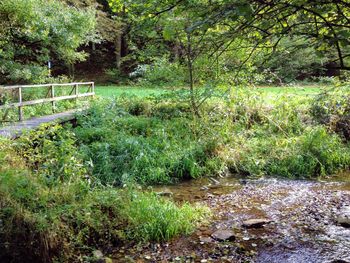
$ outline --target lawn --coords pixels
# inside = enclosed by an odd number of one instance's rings
[[[152,95],[159,95],[167,91],[165,90],[167,89],[155,88],[148,88],[129,86],[96,86],[95,90],[97,95],[104,97],[106,97],[119,96],[124,94],[128,96],[132,96],[145,97]]]
[[[158,95],[166,92],[172,89],[160,88],[148,88],[133,86],[116,86],[110,85],[112,86],[96,86],[96,94],[100,96],[105,97],[119,96],[123,94],[130,96],[146,97],[152,95]],[[319,86],[313,85],[311,86],[290,86],[286,87],[280,86],[265,86],[257,87],[272,96],[277,96],[289,94],[300,95],[313,95],[318,93],[327,86]]]

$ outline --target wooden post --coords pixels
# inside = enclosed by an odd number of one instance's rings
[[[22,121],[23,120],[23,116],[22,101],[22,88],[20,87],[18,87],[18,92],[19,104],[18,108],[19,114],[19,121]]]
[[[51,98],[54,98],[55,96],[55,92],[54,85],[51,85],[50,89],[51,87]],[[50,102],[52,103],[52,112],[55,113],[56,109],[56,105],[55,101]]]
[[[78,86],[79,88],[78,84],[75,84],[75,93],[76,99],[75,97],[76,107],[78,103],[78,93],[79,95]]]
[[[91,92],[93,92],[94,93],[93,98],[95,95],[95,86],[93,81],[91,84]]]

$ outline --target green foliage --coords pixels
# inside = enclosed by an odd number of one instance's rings
[[[339,134],[343,138],[348,141],[350,140],[350,90],[349,86],[342,86],[330,90],[326,90],[318,95],[312,102],[310,111],[315,121],[321,124],[326,125],[329,129],[334,131]]]
[[[57,125],[53,127],[42,127],[37,133],[31,133],[20,138],[18,142],[7,140],[0,140],[0,260],[6,262],[11,261],[58,262],[80,262],[85,255],[89,255],[97,247],[101,249],[123,242],[125,238],[134,237],[141,233],[146,235],[141,239],[145,241],[154,239],[158,241],[169,238],[182,233],[189,233],[197,221],[205,213],[203,209],[193,208],[189,205],[177,206],[170,201],[163,201],[160,197],[150,194],[144,194],[128,189],[123,190],[99,185],[92,186],[94,179],[93,175],[86,176],[87,167],[83,163],[78,150],[75,145],[74,134]],[[139,210],[148,211],[147,216],[133,218],[133,215],[142,215]],[[173,222],[167,221],[173,217],[178,219]]]
[[[215,142],[204,138],[196,138],[196,128],[190,118],[190,110],[184,105],[168,102],[156,103],[152,100],[130,99],[117,99],[92,107],[86,116],[78,118],[80,126],[75,131],[85,159],[93,162],[93,173],[104,183],[120,185],[131,181],[135,181],[142,184],[151,184],[170,183],[182,179],[195,178],[207,172],[206,164],[213,157],[209,155],[215,148]]]
[[[163,58],[155,59],[152,64],[148,65],[138,65],[134,72],[130,73],[131,77],[135,77],[138,78],[138,82],[141,86],[150,87],[175,87],[184,86],[187,82],[187,78],[184,66],[177,62],[169,62],[169,59],[165,57],[161,57]]]
[[[1,1],[0,6],[0,34],[1,38],[0,59],[0,74],[2,77],[2,82],[6,81],[19,82],[45,82],[49,75],[46,66],[49,60],[55,59],[70,63],[83,60],[86,55],[82,52],[76,51],[81,45],[86,43],[94,38],[94,32],[95,20],[93,11],[84,11],[69,7],[59,1],[29,0],[15,0],[13,1]]]
[[[14,147],[21,156],[26,159],[26,163],[41,176],[47,181],[47,184],[53,184],[73,178],[81,178],[87,175],[80,157],[76,152],[74,133],[67,131],[66,132],[62,126],[53,126],[47,125],[41,127],[41,129],[35,132],[30,133],[26,136],[22,136],[15,142]]]
[[[336,135],[314,124],[310,112],[310,99],[292,95],[269,98],[266,92],[246,89],[233,89],[224,102],[219,96],[203,105],[203,117],[199,119],[193,118],[189,105],[180,101],[188,99],[188,92],[177,91],[152,98],[123,98],[100,102],[89,110],[88,114],[79,118],[80,127],[75,130],[85,159],[93,163],[92,171],[102,182],[121,185],[131,181],[146,184],[170,183],[182,179],[192,178],[211,173],[220,173],[228,169],[234,172],[252,175],[278,175],[290,177],[315,177],[329,175],[349,168],[349,147],[341,142]],[[271,103],[267,107],[266,102]]]
[[[294,82],[299,79],[305,79],[310,78],[313,76],[321,76],[324,74],[326,61],[328,60],[323,57],[318,56],[315,47],[311,45],[310,41],[303,37],[297,37],[293,38],[286,38],[280,41],[279,45],[272,54],[268,49],[261,52],[254,58],[252,62],[256,67],[252,74],[260,74],[261,78],[254,81],[258,84],[269,84],[273,83],[277,84],[290,83]],[[331,56],[331,54],[325,52],[325,56],[327,55]]]
[[[221,154],[226,162],[229,169],[234,172],[258,176],[266,175],[309,178],[334,174],[339,171],[349,169],[350,155],[350,147],[342,142],[339,137],[323,127],[312,125],[312,117],[309,113],[309,106],[310,100],[289,96],[276,99],[270,107],[262,107],[253,92],[246,95],[236,92],[231,96],[230,105],[231,110],[230,116],[235,122],[236,137],[227,143],[229,149],[224,149]]]
[[[309,178],[329,175],[350,167],[350,151],[349,147],[345,146],[336,135],[330,135],[323,127],[317,127],[304,130],[302,135],[285,138],[284,136],[272,135],[265,131],[261,131],[254,136],[247,138],[240,138],[236,144],[244,144],[243,148],[235,150],[233,157],[230,161],[232,170],[238,172],[246,174],[259,176],[264,175],[283,176],[293,178]]]
[[[174,236],[183,233],[187,234],[191,233],[194,229],[195,224],[201,221],[203,224],[204,215],[208,214],[208,211],[203,207],[194,207],[188,204],[182,204],[181,207],[176,206],[173,202],[165,199],[160,199],[155,193],[132,193],[132,200],[127,208],[125,212],[130,222],[130,231],[128,234],[129,238],[136,240],[153,240],[158,242],[162,240],[167,240]]]

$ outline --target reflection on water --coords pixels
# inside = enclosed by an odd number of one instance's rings
[[[174,185],[160,186],[151,188],[149,189],[164,196],[171,196],[176,201],[184,201],[193,202],[200,201],[209,196],[218,196],[231,193],[233,191],[240,189],[248,184],[259,186],[270,184],[280,183],[298,185],[303,186],[308,185],[312,185],[315,190],[322,189],[346,191],[350,191],[350,172],[344,172],[337,175],[323,179],[315,180],[298,180],[279,178],[266,178],[250,179],[243,177],[233,175],[228,177],[204,177],[197,179],[185,181]]]

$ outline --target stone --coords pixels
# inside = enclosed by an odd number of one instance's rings
[[[157,193],[158,196],[168,197],[172,197],[173,195],[173,194],[170,190],[166,189],[164,191],[158,192]]]
[[[218,230],[214,232],[211,236],[215,239],[219,241],[234,241],[235,239],[234,233],[230,230]]]
[[[336,219],[337,224],[338,224],[344,227],[349,228],[350,228],[350,206],[347,206],[340,210],[340,211]]]
[[[264,226],[264,225],[272,222],[271,220],[264,218],[258,218],[256,219],[250,219],[243,221],[242,225],[247,228],[260,228]]]
[[[202,236],[198,239],[200,239],[200,242],[207,243],[209,243],[213,241],[211,237],[202,237]]]

